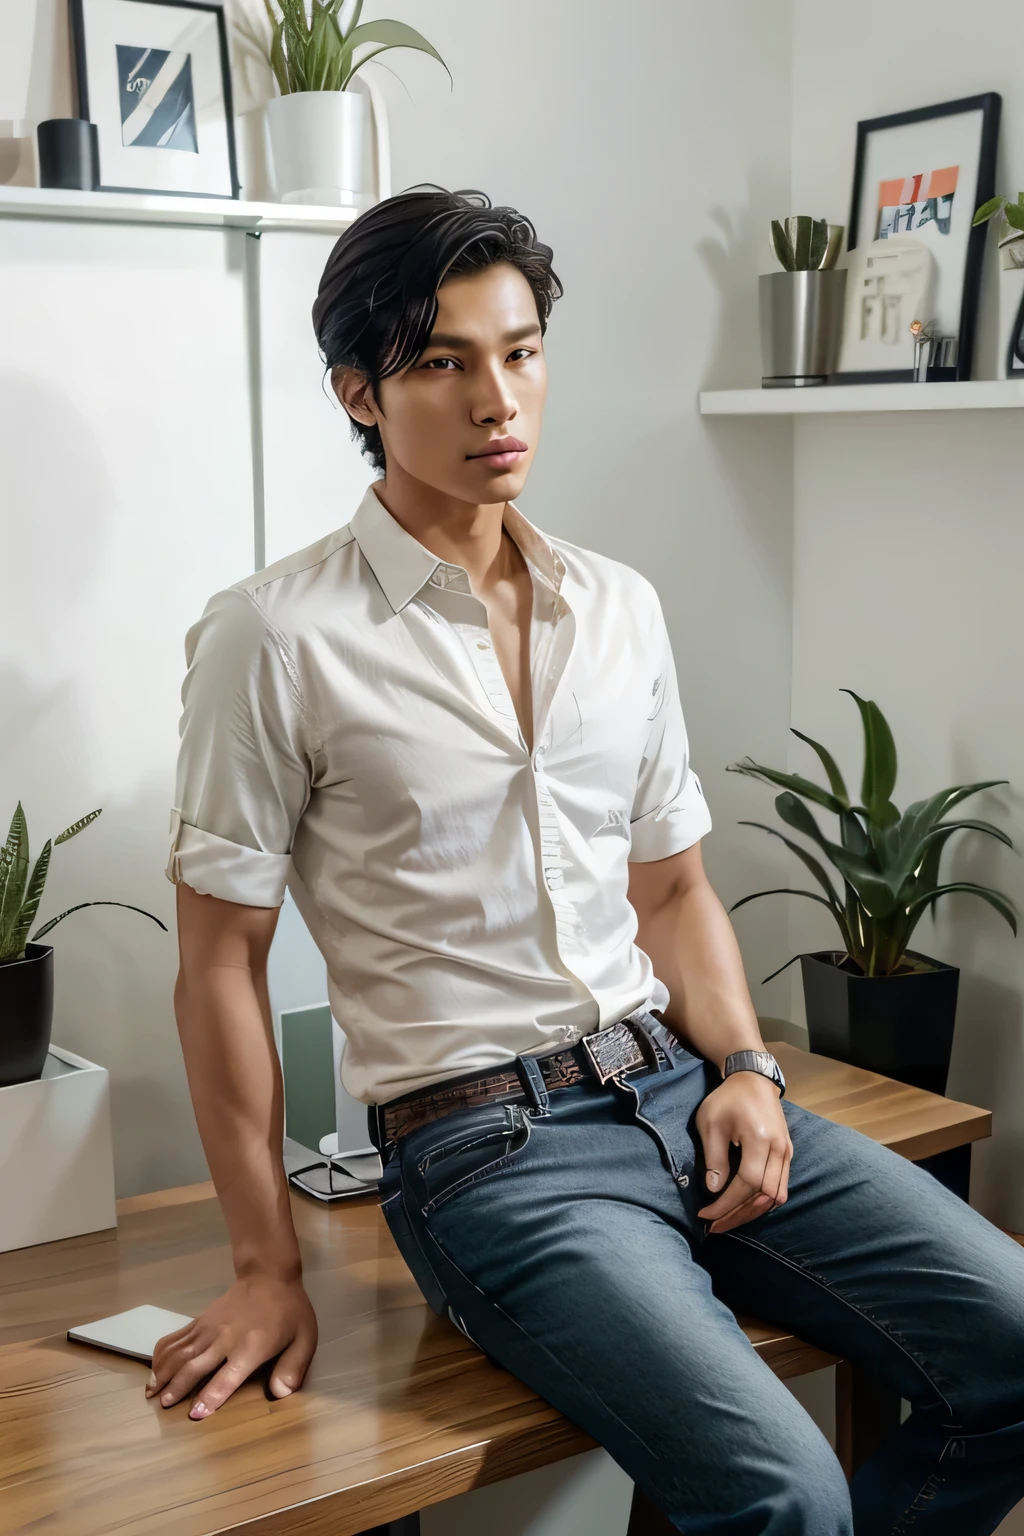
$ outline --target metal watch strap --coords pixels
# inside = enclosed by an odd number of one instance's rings
[[[784,1097],[786,1089],[785,1080],[776,1058],[768,1051],[743,1050],[729,1054],[725,1061],[723,1078],[737,1071],[753,1071],[768,1078],[776,1085],[780,1092],[780,1097]]]

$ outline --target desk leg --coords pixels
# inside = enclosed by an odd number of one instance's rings
[[[871,1370],[842,1361],[836,1367],[836,1454],[848,1480],[877,1449],[888,1433],[900,1423],[901,1397]]]
[[[920,1166],[930,1172],[940,1182],[965,1201],[969,1200],[972,1143],[967,1144],[918,1160]]]
[[[360,1534],[360,1536],[420,1536],[420,1521],[419,1512],[412,1514],[373,1528]]]

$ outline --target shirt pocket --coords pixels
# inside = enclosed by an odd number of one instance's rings
[[[466,1188],[494,1176],[510,1166],[526,1148],[532,1132],[531,1119],[521,1103],[475,1107],[449,1115],[403,1136],[400,1155],[403,1185],[426,1218]]]

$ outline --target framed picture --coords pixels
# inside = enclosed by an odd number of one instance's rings
[[[238,198],[230,71],[223,8],[209,0],[69,0],[80,117],[94,121],[98,129],[100,190]]]
[[[957,337],[956,365],[929,367],[928,380],[970,379],[977,307],[987,226],[971,227],[976,208],[994,195],[996,150],[1002,98],[994,92],[858,123],[852,202],[848,228],[848,251],[874,247],[849,260],[846,320],[838,373],[829,377],[833,383],[903,382],[913,380],[913,341],[908,326],[915,319],[931,326],[937,335]],[[926,292],[928,313],[908,313]],[[891,351],[894,366],[880,368],[877,362]],[[857,369],[858,350],[870,361],[865,369]],[[890,254],[877,242],[895,241]]]

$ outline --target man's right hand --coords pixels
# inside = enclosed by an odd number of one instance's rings
[[[199,1419],[210,1415],[264,1362],[279,1356],[269,1378],[272,1395],[280,1398],[300,1388],[316,1349],[318,1334],[316,1315],[300,1279],[289,1280],[258,1274],[236,1280],[229,1290],[188,1325],[161,1338],[156,1345],[147,1397],[158,1396],[162,1407],[178,1402],[204,1379],[214,1373],[190,1410],[189,1418]]]

